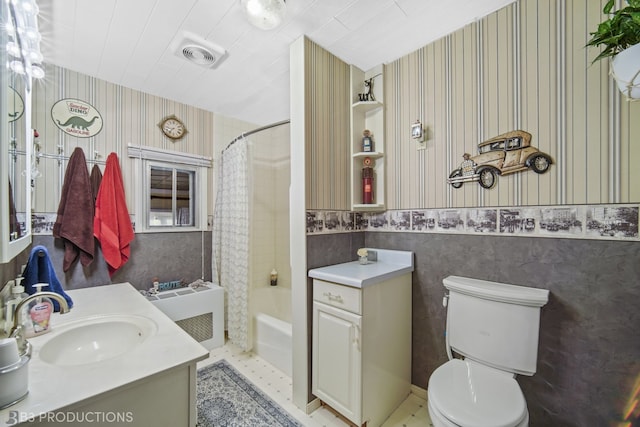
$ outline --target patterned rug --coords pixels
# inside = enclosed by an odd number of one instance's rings
[[[198,427],[257,427],[268,426],[299,427],[303,426],[237,371],[225,360],[221,360],[198,370],[197,393]]]

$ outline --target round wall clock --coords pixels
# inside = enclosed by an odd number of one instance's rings
[[[172,139],[176,140],[180,139],[186,135],[187,131],[185,126],[180,119],[174,116],[169,116],[162,120],[159,126],[164,134],[168,137]]]

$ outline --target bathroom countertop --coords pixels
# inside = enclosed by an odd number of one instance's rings
[[[51,332],[27,340],[32,344],[33,351],[29,366],[29,394],[24,400],[0,412],[0,426],[14,425],[17,411],[21,417],[33,417],[70,406],[153,375],[200,361],[208,357],[208,350],[191,337],[144,297],[129,283],[115,284],[67,291],[74,304],[69,313],[62,315],[54,313],[51,318]],[[56,336],[56,330],[71,322],[76,322],[87,317],[110,315],[116,314],[143,316],[152,320],[157,325],[157,332],[124,354],[107,360],[75,366],[59,366],[46,363],[39,358],[39,351],[45,343]]]
[[[363,265],[359,261],[355,261],[322,267],[309,270],[309,277],[358,288],[361,288],[379,283],[400,275],[411,273],[414,269],[413,256],[413,252],[407,251],[386,250],[373,248],[367,248],[368,250],[377,252],[377,261],[372,261]]]

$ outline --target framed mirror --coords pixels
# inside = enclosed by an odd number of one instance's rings
[[[7,263],[31,244],[31,161],[33,142],[33,131],[31,127],[31,77],[18,73],[7,65],[16,58],[9,55],[7,46],[9,37],[4,29],[10,27],[9,23],[2,22],[0,58],[3,68],[0,81],[3,96],[0,100],[0,172],[0,224],[0,263]],[[2,2],[2,17],[9,17],[8,2]]]

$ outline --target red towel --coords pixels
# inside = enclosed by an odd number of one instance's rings
[[[83,267],[89,265],[93,260],[95,248],[95,244],[92,233],[92,223],[94,215],[94,207],[85,156],[81,147],[75,147],[66,169],[56,221],[53,228],[53,236],[63,240],[65,251],[62,271],[67,272],[79,255]]]
[[[99,189],[95,206],[94,229],[94,235],[100,243],[104,258],[108,265],[110,277],[129,260],[130,253],[130,244],[133,240],[134,233],[127,208],[121,171],[116,153],[111,153],[107,159],[103,177]]]

